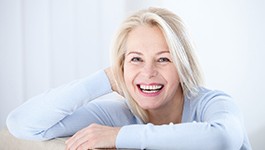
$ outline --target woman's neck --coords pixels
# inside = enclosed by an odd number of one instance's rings
[[[183,110],[184,104],[184,98],[182,90],[179,90],[179,92],[172,102],[163,108],[158,110],[148,110],[148,112],[149,122],[154,124],[157,125],[167,124],[171,123],[178,124],[176,123],[181,123]]]

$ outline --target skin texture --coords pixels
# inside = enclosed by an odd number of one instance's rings
[[[158,125],[172,122],[173,123],[181,123],[181,118],[183,106],[183,96],[176,67],[172,61],[172,57],[168,49],[168,47],[164,37],[161,31],[158,27],[154,26],[153,27],[144,25],[136,28],[129,33],[126,45],[126,50],[124,64],[124,75],[125,83],[130,93],[139,106],[146,110],[147,110],[151,123]],[[66,149],[69,150],[95,149],[96,148],[114,148],[117,135],[120,129],[117,127],[112,127],[95,124],[92,124],[78,132],[66,141]],[[117,90],[110,67],[105,70],[113,90]],[[145,88],[149,88],[149,90],[144,91],[140,90],[140,85]],[[157,88],[161,87],[155,91],[152,88]],[[154,91],[150,92],[150,88]]]

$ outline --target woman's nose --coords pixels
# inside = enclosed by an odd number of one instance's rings
[[[158,74],[155,64],[151,63],[146,63],[143,68],[142,72],[145,77],[150,78],[154,77]]]

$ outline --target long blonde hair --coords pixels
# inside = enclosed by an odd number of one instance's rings
[[[163,34],[165,38],[167,43],[179,76],[182,89],[185,96],[188,94],[194,95],[197,94],[197,87],[201,86],[203,82],[198,62],[193,51],[193,47],[189,37],[182,21],[179,17],[170,11],[165,9],[159,8],[150,8],[148,9],[140,10],[127,18],[122,24],[122,25],[118,31],[113,43],[112,52],[112,69],[116,83],[119,89],[128,101],[130,107],[133,113],[139,117],[143,122],[147,123],[149,119],[146,111],[141,108],[132,97],[129,92],[126,86],[124,79],[124,63],[126,48],[126,44],[128,35],[132,30],[138,26],[144,25],[148,25],[155,26],[159,27]]]

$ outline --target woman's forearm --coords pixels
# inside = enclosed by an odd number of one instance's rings
[[[56,124],[66,117],[70,115],[82,106],[86,104],[90,101],[98,97],[106,94],[112,92],[110,84],[108,79],[105,73],[101,70],[81,80],[77,80],[68,84],[59,87],[48,91],[44,93],[34,97],[30,99],[9,114],[7,121],[8,128],[12,134],[18,137],[26,139],[45,139],[45,133]]]

